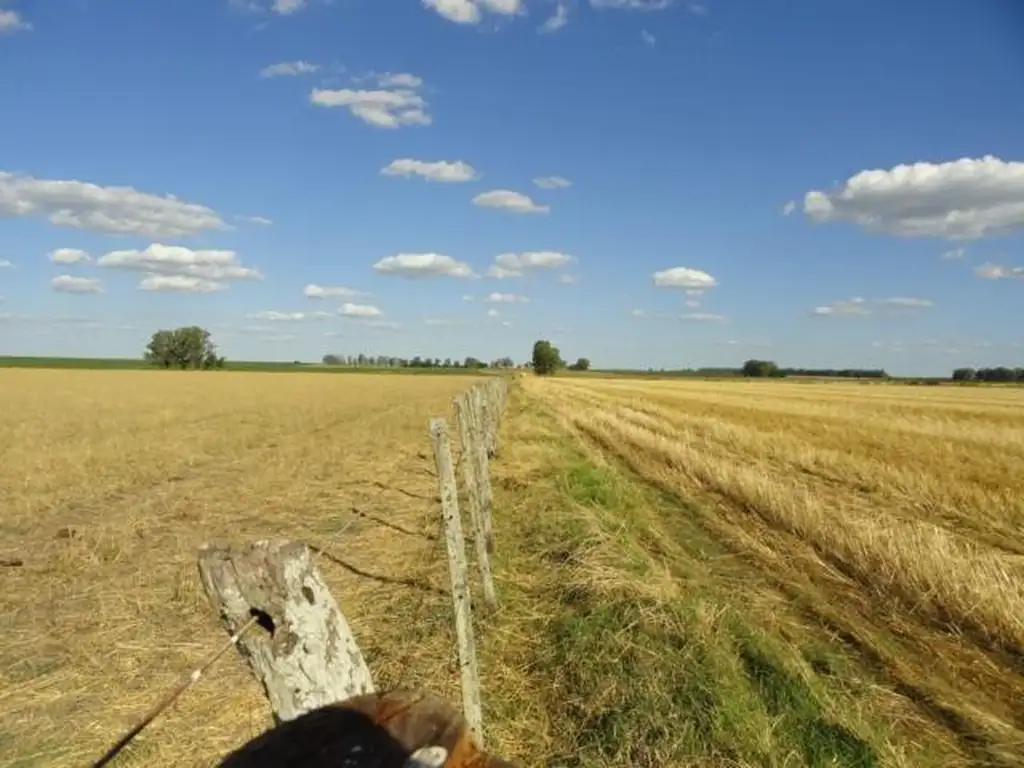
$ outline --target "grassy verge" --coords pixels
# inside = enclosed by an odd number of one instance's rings
[[[877,681],[866,663],[826,628],[813,622],[749,564],[734,556],[701,526],[699,510],[642,482],[625,469],[588,450],[519,391],[511,400],[501,460],[495,467],[496,523],[499,544],[495,568],[504,605],[485,625],[481,646],[490,742],[523,764],[573,766],[761,765],[864,766],[882,765],[947,766],[972,764],[955,739],[909,700]]]

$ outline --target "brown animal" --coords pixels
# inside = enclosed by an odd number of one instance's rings
[[[513,768],[512,764],[483,752],[473,738],[465,718],[441,698],[432,694],[406,691],[393,691],[388,693],[361,695],[311,711],[291,721],[283,723],[257,737],[229,755],[219,764],[219,768],[273,768],[277,766],[293,768],[403,768],[418,749],[439,746],[448,752],[442,768]]]

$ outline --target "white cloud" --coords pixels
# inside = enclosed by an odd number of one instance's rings
[[[394,87],[383,87],[372,90],[366,90],[345,88],[335,90],[314,88],[310,95],[310,103],[327,108],[346,107],[352,115],[374,126],[386,128],[397,128],[404,125],[430,125],[432,121],[426,100],[416,91],[422,84],[422,80],[414,75],[387,73],[379,76],[380,82],[392,83]]]
[[[941,255],[942,260],[958,260],[963,259],[966,255],[966,249],[962,247],[957,248],[944,251]]]
[[[500,316],[499,315],[499,313],[497,309],[493,308],[492,308],[487,311],[487,316],[492,318]]]
[[[357,320],[360,324],[363,327],[380,330],[391,330],[395,331],[401,329],[401,324],[395,321],[382,320],[376,319],[367,319],[363,320]]]
[[[84,250],[68,248],[59,248],[51,252],[48,257],[51,262],[61,264],[75,264],[87,262],[91,260],[89,254]]]
[[[429,162],[405,158],[394,160],[380,171],[381,175],[409,177],[416,174],[429,181],[444,182],[468,182],[477,179],[479,175],[471,165],[462,161],[439,161]]]
[[[1005,162],[991,155],[978,159],[966,158],[939,164],[921,162],[911,165],[899,165],[889,170],[864,170],[851,177],[838,189],[830,191],[811,190],[804,196],[804,213],[814,221],[851,221],[868,230],[904,237],[941,237],[951,239],[972,239],[1024,227],[1024,162]]]
[[[472,295],[466,294],[462,296],[462,300],[466,302],[474,302],[476,298]]]
[[[314,73],[320,69],[319,65],[310,63],[302,60],[282,62],[270,65],[261,70],[260,75],[261,78],[269,78],[287,76],[296,76]]]
[[[131,187],[107,187],[75,180],[47,180],[0,171],[0,218],[21,218],[36,215],[47,215],[50,222],[56,225],[116,234],[129,234],[146,237],[186,237],[210,230],[220,230],[228,228],[220,215],[206,206],[185,202],[173,196],[162,196],[138,191]]]
[[[979,278],[988,279],[1024,278],[1024,266],[1008,267],[987,263],[975,268],[974,272]]]
[[[311,320],[319,320],[333,317],[332,313],[321,311],[311,312],[295,311],[287,312],[268,310],[253,313],[246,316],[250,319],[274,322],[299,322]]]
[[[530,197],[511,190],[494,190],[478,194],[472,201],[474,205],[506,210],[518,213],[546,213],[550,212],[550,207],[545,205],[538,205]]]
[[[635,317],[646,317],[648,313],[644,310],[635,308],[631,310],[631,315]]]
[[[539,187],[545,189],[557,189],[566,188],[572,185],[572,181],[560,176],[548,176],[546,177],[540,177],[533,179],[534,184]]]
[[[103,255],[96,261],[99,266],[108,268],[149,273],[155,275],[178,276],[210,281],[253,279],[263,279],[259,270],[242,265],[235,251],[225,250],[194,250],[180,246],[168,246],[154,243],[144,250],[116,250]],[[155,280],[154,285],[161,283]]]
[[[664,10],[672,5],[673,0],[590,0],[590,6],[597,8],[603,8],[621,10],[654,11]]]
[[[13,264],[10,260],[4,259],[0,259],[0,269],[13,268]]]
[[[508,16],[516,15],[523,10],[523,0],[422,0],[424,5],[450,21],[462,24],[475,24],[480,22],[485,12]]]
[[[271,7],[274,12],[280,15],[290,15],[303,9],[306,5],[306,0],[274,0]]]
[[[578,275],[570,274],[560,274],[557,281],[562,284],[574,284],[578,283],[580,279]]]
[[[425,325],[437,327],[442,326],[454,326],[461,325],[464,323],[458,319],[442,317],[429,317],[424,320]]]
[[[643,42],[649,46],[655,46],[657,41],[655,36],[647,30],[643,29],[640,33],[640,36]]]
[[[796,207],[796,202],[791,200],[786,202],[783,206],[781,211],[783,216],[789,216],[795,211]]]
[[[304,294],[307,298],[321,299],[332,298],[354,298],[366,295],[365,293],[357,290],[342,286],[323,286],[315,284],[307,284],[303,290]]]
[[[79,277],[65,274],[54,277],[51,281],[51,286],[55,291],[67,293],[99,293],[103,291],[102,282],[96,278]]]
[[[239,280],[260,280],[264,277],[258,270],[242,264],[234,251],[222,250],[194,250],[180,246],[167,246],[154,243],[144,250],[116,250],[103,255],[96,261],[100,267],[146,273],[146,277],[140,283],[139,288],[143,290],[189,292],[203,293],[224,290],[227,286],[224,281]]]
[[[484,300],[488,303],[527,303],[530,301],[528,297],[517,294],[492,292]]]
[[[225,290],[227,286],[223,283],[202,278],[171,274],[150,274],[142,280],[138,286],[140,290],[159,292],[208,293]]]
[[[413,278],[439,277],[443,276],[459,278],[473,278],[475,274],[468,264],[456,260],[449,256],[435,253],[403,253],[383,258],[373,265],[373,269],[378,273]]]
[[[701,270],[684,267],[675,267],[653,273],[652,277],[656,287],[669,288],[696,289],[702,290],[715,287],[718,283],[711,275]]]
[[[704,16],[708,15],[708,8],[703,3],[691,2],[687,4],[687,9],[692,15]]]
[[[543,34],[549,34],[557,31],[564,27],[568,23],[569,17],[569,10],[567,5],[563,2],[559,2],[553,15],[546,20],[541,26],[538,31]]]
[[[512,252],[500,254],[494,258],[494,263],[487,272],[488,276],[500,279],[511,277],[519,277],[527,270],[550,269],[556,269],[579,262],[575,256],[555,251],[533,251],[517,253]]]
[[[28,31],[32,30],[32,25],[24,20],[17,11],[0,9],[0,35],[17,31]]]
[[[383,313],[378,307],[371,305],[350,303],[346,302],[338,309],[338,314],[346,317],[361,318],[373,318],[381,316]]]
[[[869,314],[869,309],[864,298],[860,297],[855,297],[848,300],[837,301],[830,304],[818,306],[811,309],[811,314],[818,316],[863,316]]]
[[[701,301],[697,299],[688,299],[684,302],[687,307],[692,308],[697,308],[701,306]]]

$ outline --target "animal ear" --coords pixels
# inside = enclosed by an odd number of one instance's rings
[[[443,768],[445,762],[448,756],[448,752],[444,747],[438,746],[424,747],[417,750],[405,761],[403,768]]]

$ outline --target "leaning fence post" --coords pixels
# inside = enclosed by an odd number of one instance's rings
[[[468,571],[458,503],[457,488],[454,473],[446,420],[434,417],[430,422],[430,437],[437,470],[449,565],[458,647],[463,705],[463,713],[476,739],[483,745],[481,697],[472,620],[471,596],[468,586]]]
[[[239,547],[224,547],[207,544],[200,548],[198,566],[204,590],[231,635],[256,616],[263,630],[251,629],[238,640],[239,650],[266,691],[276,722],[289,721],[319,707],[375,690],[370,672],[346,620],[313,563],[308,547],[299,541],[259,541]]]
[[[476,449],[471,420],[471,407],[468,396],[464,393],[455,399],[456,414],[462,448],[462,474],[473,527],[476,556],[482,582],[485,601],[490,608],[496,607],[497,601],[488,549],[486,532],[481,517]]]

